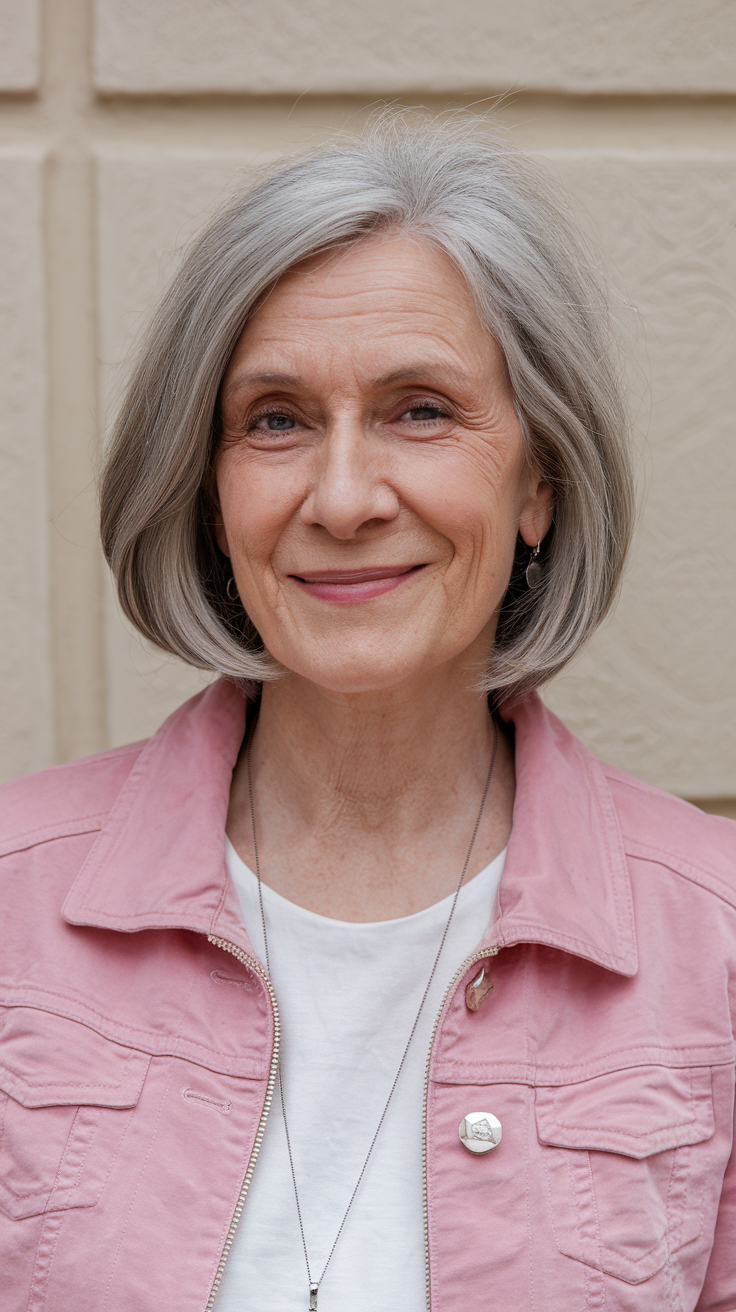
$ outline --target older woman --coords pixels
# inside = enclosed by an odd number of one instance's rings
[[[606,357],[604,315],[567,228],[540,178],[510,151],[468,127],[408,127],[390,120],[362,139],[282,166],[229,206],[190,250],[153,323],[112,440],[102,488],[103,539],[125,611],[158,646],[223,677],[173,715],[151,740],[9,785],[4,802],[1,1245],[7,1312],[237,1312],[464,1312],[491,1309],[723,1312],[736,1307],[736,1169],[731,1161],[734,1104],[735,828],[600,764],[545,709],[534,690],[567,663],[612,604],[629,536],[633,503],[621,403]]]

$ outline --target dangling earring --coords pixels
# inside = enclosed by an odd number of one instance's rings
[[[538,559],[540,551],[541,540],[531,551],[528,563],[526,569],[526,580],[530,590],[538,585],[541,580],[543,573],[543,568]]]
[[[234,576],[231,576],[226,587],[226,595],[231,602],[239,602],[240,598],[235,583]],[[231,585],[233,586],[235,593],[231,592]]]

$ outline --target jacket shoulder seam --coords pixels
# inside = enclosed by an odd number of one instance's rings
[[[661,799],[663,803],[671,804],[678,808],[683,807],[697,810],[693,804],[678,796],[627,773],[619,770],[603,762],[599,762],[606,777],[609,782],[627,787],[633,791],[647,794]]]
[[[102,827],[114,804],[114,798],[93,811],[62,816],[52,822],[0,835],[0,857],[8,855],[56,839],[92,831]],[[31,781],[40,777],[68,772],[85,771],[106,762],[140,756],[143,744],[135,743],[108,750],[89,757],[59,764],[37,774],[9,781],[2,787],[12,789],[14,785],[23,788],[27,782],[32,787]],[[119,792],[119,785],[115,791],[115,798]]]
[[[696,866],[679,856],[655,845],[643,842],[624,834],[624,842],[627,855],[652,861],[665,867],[703,888],[707,891],[721,898],[736,910],[736,888],[730,886],[717,871],[706,866]]]
[[[125,757],[129,755],[139,756],[147,740],[140,741],[114,748],[110,748],[101,752],[52,765],[35,772],[31,772],[8,780],[2,787],[11,788],[15,785],[20,785],[40,776],[52,775],[64,772],[82,770],[97,766],[102,762]]]
[[[104,811],[60,821],[52,825],[38,827],[21,833],[0,841],[0,858],[58,839],[101,830],[108,815],[110,807]]]

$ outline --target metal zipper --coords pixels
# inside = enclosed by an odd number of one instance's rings
[[[431,1284],[428,1219],[427,1172],[427,1109],[429,1086],[429,1075],[435,1040],[447,1001],[451,993],[455,990],[460,979],[475,962],[497,955],[500,949],[496,947],[488,947],[471,955],[461,965],[446,988],[434,1024],[431,1036],[425,1071],[423,1110],[422,1166],[423,1178],[423,1207],[426,1285],[426,1302],[427,1312],[431,1312]]]
[[[216,936],[208,935],[208,941],[233,956],[262,978],[270,996],[274,1022],[274,1041],[265,1099],[253,1147],[241,1188],[225,1241],[205,1312],[212,1312],[224,1269],[235,1235],[249,1189],[262,1142],[275,1088],[279,1060],[280,1040],[280,1022],[275,992],[268,976],[260,964],[235,945]]]
[[[246,965],[264,981],[271,1001],[274,1021],[274,1042],[265,1099],[252,1151],[217,1269],[205,1312],[212,1312],[224,1269],[247,1196],[262,1142],[275,1088],[280,1048],[280,1022],[276,997],[270,979],[260,964],[235,945],[216,936],[208,935],[208,940]],[[470,956],[461,965],[446,988],[433,1026],[425,1070],[423,1109],[422,1165],[423,1179],[423,1212],[426,1282],[426,1309],[431,1312],[431,1285],[428,1222],[428,1205],[426,1171],[427,1149],[427,1109],[429,1085],[429,1075],[435,1040],[447,1001],[465,972],[476,962],[498,954],[498,947],[489,947]]]

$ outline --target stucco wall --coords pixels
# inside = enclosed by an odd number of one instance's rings
[[[736,441],[736,6],[732,0],[562,0],[553,6],[540,0],[408,0],[359,4],[352,0],[61,0],[0,0],[0,624],[0,770],[5,777],[147,734],[203,677],[161,656],[130,633],[118,615],[97,547],[93,480],[96,452],[125,375],[125,360],[152,299],[168,278],[184,241],[256,161],[318,139],[386,98],[440,109],[465,103],[488,113],[555,173],[600,254],[620,323],[635,425],[642,512],[621,605],[576,666],[547,691],[548,700],[600,755],[654,782],[723,810],[736,795],[736,584]]]

